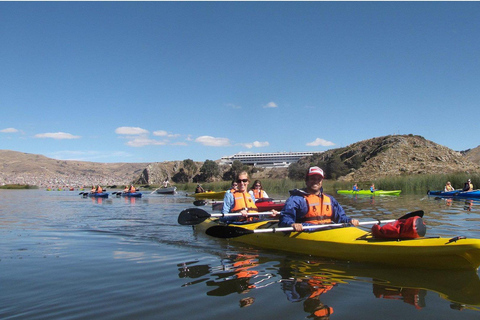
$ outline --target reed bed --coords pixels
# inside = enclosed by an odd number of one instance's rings
[[[430,190],[443,190],[447,181],[450,181],[455,189],[462,189],[466,180],[471,179],[475,189],[480,187],[480,173],[469,174],[465,173],[456,173],[452,174],[413,175],[403,176],[395,176],[387,177],[366,182],[358,182],[359,189],[369,189],[372,182],[375,184],[376,189],[387,190],[402,190],[402,193],[426,193]],[[265,179],[261,180],[263,188],[267,193],[274,195],[288,195],[288,191],[297,188],[304,188],[306,183],[302,180],[293,180],[286,178],[284,179]],[[324,180],[323,185],[325,190],[330,193],[334,192],[341,189],[352,189],[353,182],[349,182],[334,180]],[[228,181],[217,182],[201,183],[202,187],[206,190],[219,191],[228,190],[232,182]],[[185,191],[188,193],[195,191],[196,183],[178,184],[176,189]],[[251,179],[250,187],[255,179]]]

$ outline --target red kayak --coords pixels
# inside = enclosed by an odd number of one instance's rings
[[[259,212],[264,212],[274,210],[281,211],[283,208],[285,204],[284,202],[277,201],[269,199],[260,199],[255,203],[257,207]]]

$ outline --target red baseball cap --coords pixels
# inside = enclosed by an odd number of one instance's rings
[[[324,174],[322,169],[316,166],[312,167],[310,167],[308,172],[307,176],[316,175],[321,175],[323,179],[324,178]]]

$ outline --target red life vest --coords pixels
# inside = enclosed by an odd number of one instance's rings
[[[234,205],[232,209],[229,211],[234,212],[239,212],[245,209],[249,212],[258,212],[258,210],[251,196],[248,192],[239,192],[237,191],[233,193],[234,201]]]
[[[303,217],[298,219],[297,218],[298,222],[303,222],[313,224],[327,224],[332,222],[332,211],[331,200],[329,196],[323,195],[319,196],[312,194],[304,196],[306,200],[308,208],[308,213]]]
[[[253,192],[255,199],[260,199],[265,198],[264,193],[265,193],[262,189],[256,190],[258,189],[253,189]]]

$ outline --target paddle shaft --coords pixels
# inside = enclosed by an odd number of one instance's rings
[[[214,213],[210,214],[210,217],[229,217],[238,216],[242,216],[242,213],[230,213],[222,214],[224,213],[219,213],[217,214]],[[249,217],[251,215],[270,215],[274,213],[271,211],[267,211],[265,212],[252,212],[248,213]]]
[[[252,233],[265,233],[284,232],[295,231],[293,227],[280,227],[278,228],[254,229]],[[342,223],[338,223],[336,224],[312,225],[310,226],[303,226],[304,230],[317,229],[335,227],[343,227],[349,225],[347,224]],[[388,223],[393,222],[398,220],[394,219],[391,219],[393,220],[389,220],[371,221],[359,222],[359,225],[370,225],[380,223]]]

